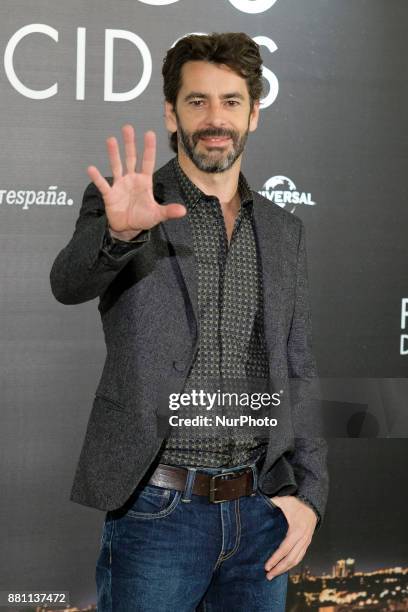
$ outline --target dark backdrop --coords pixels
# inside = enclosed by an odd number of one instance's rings
[[[308,203],[287,207],[306,224],[316,357],[322,377],[380,381],[404,410],[408,356],[400,353],[402,299],[407,298],[407,211],[405,174],[407,157],[407,79],[406,30],[408,3],[404,0],[207,0],[178,0],[171,3],[128,0],[57,3],[50,0],[4,0],[0,8],[0,54],[6,58],[0,72],[0,99],[2,143],[0,150],[0,230],[1,506],[1,589],[59,589],[71,591],[71,601],[79,605],[95,601],[94,567],[104,513],[68,502],[69,492],[93,398],[104,360],[105,349],[96,300],[72,308],[57,303],[50,292],[49,271],[56,254],[70,240],[88,179],[85,170],[91,162],[109,173],[103,141],[125,122],[133,122],[141,143],[144,130],[155,129],[159,143],[157,168],[171,157],[163,122],[161,63],[166,51],[178,38],[191,32],[244,31],[261,44],[268,93],[257,131],[250,136],[243,169],[252,187],[278,201],[282,191],[299,191]],[[353,557],[359,570],[407,565],[406,491],[407,440],[395,430],[392,438],[330,440],[331,490],[326,520],[303,561],[316,574],[329,571],[337,559]],[[117,39],[113,47],[113,93],[132,90],[144,75],[146,83],[132,99],[104,92],[105,34],[109,30],[125,30],[143,41]],[[56,83],[57,92],[40,93]],[[85,53],[76,39],[85,40]],[[382,409],[390,409],[383,395]]]

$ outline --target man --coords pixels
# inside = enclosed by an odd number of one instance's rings
[[[166,125],[176,156],[154,173],[156,144],[154,131],[145,132],[141,169],[136,171],[137,154],[133,126],[122,127],[126,162],[122,162],[116,137],[106,139],[113,178],[105,179],[94,165],[87,169],[92,182],[86,190],[73,238],[57,257],[51,272],[52,292],[61,303],[76,304],[98,297],[108,354],[95,398],[71,494],[71,500],[107,511],[96,572],[99,611],[184,612],[195,610],[247,612],[284,611],[288,571],[303,558],[317,524],[322,521],[327,495],[326,447],[322,439],[295,439],[286,428],[260,437],[249,431],[203,432],[196,436],[173,427],[165,436],[159,426],[162,384],[176,395],[211,379],[309,381],[317,376],[311,351],[304,232],[301,221],[251,190],[240,169],[248,133],[257,129],[262,89],[260,48],[243,33],[186,36],[167,52],[163,67]],[[295,396],[293,410],[303,406],[302,391]]]

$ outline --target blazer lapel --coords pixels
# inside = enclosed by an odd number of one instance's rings
[[[172,246],[192,308],[197,324],[198,322],[198,295],[196,267],[196,262],[194,251],[193,238],[187,213],[184,217],[169,220],[161,224],[162,229]],[[157,171],[154,176],[154,194],[157,201],[161,204],[165,205],[169,203],[184,203],[182,195],[178,187],[177,179],[172,170],[171,161]]]
[[[283,277],[282,266],[282,245],[283,221],[281,216],[274,214],[273,205],[259,198],[259,200],[255,191],[253,209],[255,230],[259,254],[261,261],[264,298],[264,325],[266,342],[270,355],[278,340],[278,327],[282,309],[282,281]]]

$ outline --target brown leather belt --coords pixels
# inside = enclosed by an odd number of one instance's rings
[[[217,503],[233,500],[243,496],[248,496],[254,494],[254,486],[253,472],[251,468],[243,468],[243,470],[238,472],[226,472],[213,475],[197,471],[195,477],[192,493],[194,494],[208,497],[210,502]],[[160,487],[184,491],[186,483],[188,471],[187,469],[163,464],[159,464],[148,482],[148,484]]]

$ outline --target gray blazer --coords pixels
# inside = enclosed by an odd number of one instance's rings
[[[197,283],[191,230],[187,216],[160,224],[151,230],[146,241],[120,256],[113,256],[102,248],[107,224],[102,196],[92,182],[86,189],[73,236],[54,261],[50,275],[52,293],[62,304],[78,304],[99,297],[98,307],[102,321],[107,350],[106,360],[96,392],[71,492],[72,501],[103,510],[113,510],[123,505],[154,461],[163,440],[157,428],[157,411],[161,381],[173,380],[181,391],[194,355],[198,336]],[[271,372],[282,380],[291,378],[308,381],[317,375],[311,348],[311,328],[308,301],[307,271],[304,230],[301,220],[252,190],[255,231],[262,268],[264,295],[264,330]],[[328,493],[327,448],[323,438],[295,438],[293,429],[287,426],[286,431],[271,435],[259,480],[260,489],[268,496],[294,494],[309,500],[323,518]],[[154,197],[162,204],[184,201],[169,162],[154,173]],[[293,401],[296,409],[303,404],[302,392]]]

